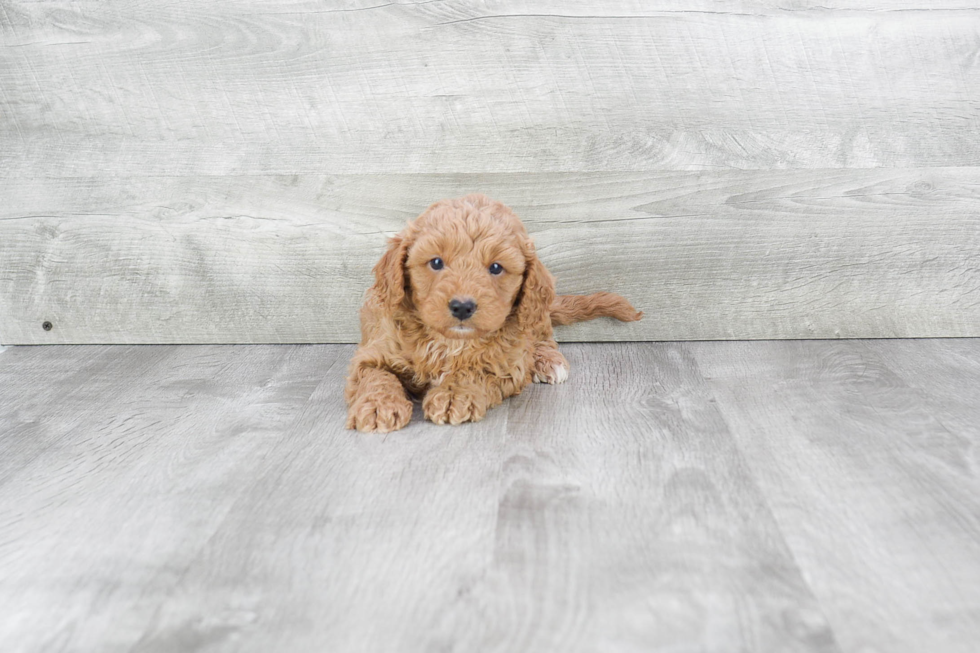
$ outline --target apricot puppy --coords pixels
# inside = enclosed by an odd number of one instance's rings
[[[607,315],[628,322],[642,317],[623,297],[610,293],[556,297],[554,279],[537,257],[533,244],[523,224],[509,208],[480,194],[435,203],[393,238],[374,270],[375,278],[360,313],[362,340],[351,362],[344,395],[348,405],[347,429],[386,432],[404,427],[412,417],[412,397],[421,398],[425,417],[438,424],[477,421],[505,398],[520,393],[530,382],[561,383],[568,377],[568,364],[553,338],[552,324],[568,324]]]

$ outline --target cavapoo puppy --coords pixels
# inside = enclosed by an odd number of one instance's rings
[[[361,312],[362,341],[351,362],[344,395],[348,405],[347,427],[367,431],[387,432],[405,427],[412,415],[412,397],[421,398],[425,417],[438,424],[477,421],[505,398],[520,393],[530,382],[561,383],[568,377],[568,364],[553,338],[552,327],[604,316],[632,322],[642,316],[624,298],[607,292],[584,296],[556,296],[554,279],[537,257],[533,244],[523,224],[509,208],[480,194],[434,204],[390,240],[387,250],[374,268],[376,282],[369,290]]]

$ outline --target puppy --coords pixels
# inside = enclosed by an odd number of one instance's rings
[[[435,203],[390,240],[388,249],[373,269],[376,281],[369,290],[360,314],[362,339],[350,365],[345,392],[348,407],[347,428],[383,432],[400,429],[410,422],[413,408],[410,397],[421,398],[425,417],[440,425],[482,420],[488,410],[533,382],[560,383],[567,379],[569,366],[553,338],[552,324],[566,324],[606,316],[633,322],[642,316],[622,297],[609,293],[556,297],[554,279],[538,258],[525,226],[509,208],[480,194]]]

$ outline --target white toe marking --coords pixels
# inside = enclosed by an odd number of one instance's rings
[[[555,383],[559,384],[564,383],[568,379],[569,371],[567,367],[562,364],[558,364],[554,369],[556,379]]]
[[[552,367],[551,373],[547,375],[542,375],[536,372],[533,377],[533,382],[538,383],[559,384],[563,383],[568,379],[569,371],[567,367],[561,363]]]

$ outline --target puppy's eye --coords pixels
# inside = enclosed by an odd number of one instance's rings
[[[431,269],[437,271],[443,269],[444,263],[442,259],[437,257],[429,261],[429,265]]]
[[[502,273],[505,269],[499,263],[495,262],[489,266],[489,272],[493,275],[498,275]]]

